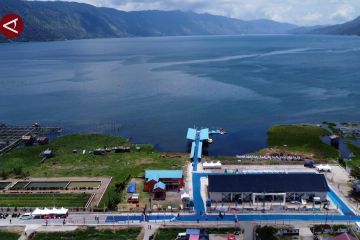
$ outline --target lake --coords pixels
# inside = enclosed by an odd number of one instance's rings
[[[131,137],[133,142],[155,144],[159,150],[174,151],[185,151],[187,146],[185,138],[187,128],[194,126],[215,128],[224,127],[230,134],[215,137],[209,152],[213,154],[232,155],[254,151],[266,146],[266,129],[273,124],[318,123],[325,121],[360,121],[360,37],[327,36],[277,35],[254,36],[211,36],[83,40],[56,42],[0,44],[0,122],[11,124],[30,124],[37,121],[45,125],[65,127],[66,133],[77,132],[109,133]]]

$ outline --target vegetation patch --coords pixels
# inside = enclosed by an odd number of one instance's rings
[[[155,239],[156,240],[163,240],[176,239],[176,238],[180,232],[185,232],[187,228],[161,228],[156,232]],[[232,234],[240,230],[236,228],[203,228],[210,234]]]
[[[295,154],[305,154],[315,159],[326,160],[337,160],[340,155],[339,151],[333,147],[322,142],[321,137],[323,136],[327,136],[330,134],[327,130],[323,128],[318,126],[308,125],[282,125],[271,127],[268,131],[268,144],[270,148],[275,148],[287,152],[291,152]]]
[[[119,202],[124,198],[124,194],[119,194],[116,190],[116,184],[123,183],[131,174],[131,177],[143,177],[145,169],[181,169],[184,165],[187,159],[187,155],[184,155],[180,158],[167,158],[161,157],[162,153],[155,151],[152,145],[140,145],[140,151],[125,138],[108,135],[88,134],[77,134],[73,135],[67,135],[53,140],[46,146],[37,145],[15,149],[10,152],[5,154],[0,157],[0,173],[4,172],[7,177],[17,177],[13,170],[15,169],[17,173],[25,173],[32,177],[67,177],[82,176],[89,177],[112,176],[113,179],[102,200],[100,208],[107,207],[113,210]],[[104,155],[93,155],[90,151],[98,148],[111,147],[117,146],[131,146],[131,152],[123,153],[117,153],[111,152]],[[47,160],[41,164],[39,154],[46,149],[50,149],[56,153],[55,157]],[[75,148],[79,151],[74,153]],[[84,155],[83,150],[87,151]]]
[[[340,131],[337,127],[337,124],[332,122],[325,122],[327,121],[323,122],[323,124],[327,125],[327,126],[332,132],[333,133],[339,136],[341,136],[342,135]]]
[[[262,240],[276,240],[278,239],[276,235],[276,234],[278,231],[277,229],[271,226],[265,226],[261,227],[258,227],[255,232],[256,232],[256,235],[257,239]]]
[[[184,231],[187,229],[175,228],[162,228],[162,229],[157,230],[155,240],[162,240],[177,239],[175,238],[179,235],[177,234]]]
[[[36,233],[29,239],[34,240],[75,240],[73,239],[80,240],[137,240],[141,230],[140,228],[114,229],[116,230],[110,229],[105,229],[85,228],[87,229],[82,229],[70,232],[63,232],[62,231],[60,235],[59,232],[45,233]]]
[[[90,197],[90,194],[81,193],[83,194],[0,194],[0,206],[3,207],[55,207],[59,207],[78,208],[76,207],[83,208]]]
[[[12,232],[0,230],[0,239],[9,240],[18,240],[20,236],[20,234]]]
[[[346,144],[348,148],[352,153],[352,156],[350,160],[346,162],[346,165],[352,169],[351,172],[351,174],[354,178],[359,179],[360,179],[360,147],[348,140],[347,142],[346,140]]]

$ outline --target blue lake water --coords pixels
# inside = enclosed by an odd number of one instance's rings
[[[277,36],[232,36],[105,39],[39,43],[0,44],[0,121],[12,124],[29,124],[35,121],[45,124],[64,127],[67,132],[89,132],[110,133],[132,137],[132,141],[154,143],[159,150],[175,151],[186,151],[185,129],[192,126],[222,127],[229,131],[228,135],[215,137],[209,153],[231,155],[254,151],[266,146],[266,129],[273,124],[316,123],[324,121],[360,121],[360,37],[281,35]]]

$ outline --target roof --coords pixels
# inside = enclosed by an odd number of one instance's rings
[[[200,159],[202,158],[202,149],[203,143],[201,142],[199,142],[197,152],[197,158]]]
[[[52,151],[49,149],[45,149],[47,150],[43,151],[43,154],[48,155],[48,154],[52,154]]]
[[[153,188],[155,190],[156,189],[160,189],[165,190],[166,189],[166,185],[162,182],[159,182],[155,184]]]
[[[200,236],[201,235],[190,235],[189,238],[189,240],[199,240]]]
[[[202,163],[203,167],[206,168],[221,168],[222,165],[220,161],[219,161],[215,163],[213,162],[206,162]]]
[[[147,182],[151,181],[152,180],[159,181],[159,179],[170,178],[180,179],[183,178],[183,171],[181,170],[146,170],[145,173],[145,177]]]
[[[198,229],[187,229],[186,232],[187,235],[200,235],[200,230]]]
[[[344,234],[341,234],[337,236],[336,236],[328,239],[331,240],[356,240],[358,239],[352,236],[347,233],[342,233]]]
[[[200,132],[200,140],[205,140],[209,139],[209,129],[207,128],[203,129],[201,129]]]
[[[190,197],[190,195],[185,192],[186,193],[181,194],[181,199],[189,199]]]
[[[194,158],[195,148],[195,142],[192,142],[190,156],[190,158]]]
[[[209,175],[209,192],[251,192],[260,193],[264,192],[271,193],[296,192],[328,192],[329,188],[325,177],[323,174],[303,173],[274,173],[276,174],[268,173],[264,173],[262,174],[233,174]]]
[[[187,136],[186,138],[190,140],[195,140],[196,136],[196,129],[192,128],[188,128]]]
[[[201,159],[202,157],[202,149],[203,143],[201,142],[198,143],[197,153],[196,153],[195,152],[196,146],[195,141],[193,142],[192,143],[190,155],[190,158],[194,158],[195,155],[195,153],[198,159]]]
[[[21,139],[24,140],[31,140],[32,138],[32,136],[30,135],[23,135]]]
[[[340,137],[334,134],[330,136],[330,139],[338,139]]]
[[[197,130],[193,128],[188,128],[188,130],[186,138],[190,140],[195,140],[196,138],[196,136]],[[200,141],[209,139],[209,129],[207,128],[205,128],[200,130]]]
[[[43,140],[47,140],[49,139],[45,136],[41,136],[36,138],[38,139],[36,140],[42,141]]]
[[[56,209],[58,208],[50,208],[52,209],[44,208],[45,209],[36,208],[32,213],[32,215],[49,215],[53,214],[58,215],[64,215],[68,213],[68,209],[62,208]]]

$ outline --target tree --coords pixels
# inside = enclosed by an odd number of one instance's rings
[[[339,164],[344,167],[346,167],[346,163],[344,159],[341,157],[338,159]]]
[[[9,172],[5,171],[7,170],[2,169],[0,173],[0,177],[4,180],[8,178],[9,176]]]
[[[256,229],[256,231],[257,239],[266,240],[275,240],[278,238],[274,235],[278,232],[277,231],[274,227],[268,226],[263,226],[265,227],[260,227]]]
[[[360,179],[360,168],[359,167],[355,167],[351,169],[351,176],[355,178],[356,179]]]

